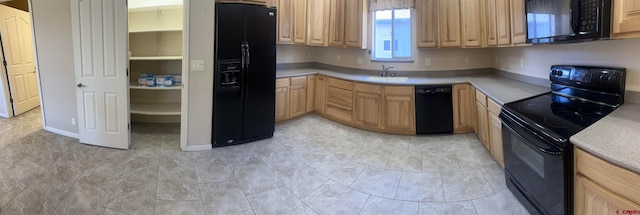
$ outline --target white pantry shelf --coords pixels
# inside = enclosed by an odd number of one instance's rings
[[[153,115],[163,115],[167,116],[172,115],[181,115],[181,103],[155,103],[151,104],[145,103],[134,103],[132,102],[130,106],[130,114]]]
[[[182,60],[182,56],[147,56],[145,57],[130,57],[130,60]]]

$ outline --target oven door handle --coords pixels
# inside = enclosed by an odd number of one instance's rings
[[[557,150],[552,147],[550,148],[544,148],[528,140],[518,133],[508,125],[506,124],[505,123],[503,127],[505,127],[510,130],[510,132],[516,136],[518,138],[524,143],[528,146],[533,149],[535,149],[543,153],[553,155],[562,155],[562,151],[561,150]]]

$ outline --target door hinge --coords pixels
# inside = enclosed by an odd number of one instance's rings
[[[7,65],[7,61],[5,60],[3,60],[3,64],[6,68]]]
[[[127,126],[128,130],[130,130],[130,123],[128,123]]]
[[[11,97],[10,99],[10,103],[13,103],[13,99]]]
[[[127,78],[129,75],[129,68],[127,68],[126,73]]]

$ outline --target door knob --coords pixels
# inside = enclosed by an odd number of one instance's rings
[[[79,82],[76,86],[79,88],[82,88],[87,86],[88,85],[83,85],[83,84]]]

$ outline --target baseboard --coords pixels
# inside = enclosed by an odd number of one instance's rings
[[[10,118],[8,114],[4,113],[0,113],[0,117],[6,118]]]
[[[186,148],[182,148],[182,151],[203,151],[210,150],[212,149],[212,145],[208,144],[210,145],[204,145],[190,146],[186,146]]]
[[[79,138],[79,134],[75,133],[67,132],[69,131],[64,131],[62,130],[49,127],[45,127],[44,130],[61,135],[66,136],[72,138],[78,139]]]

